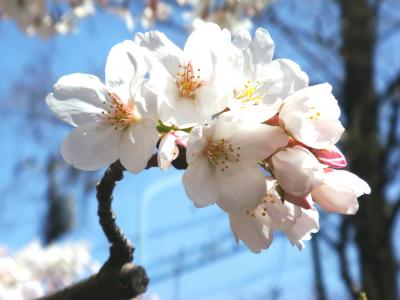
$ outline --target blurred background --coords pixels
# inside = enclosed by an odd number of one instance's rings
[[[288,300],[297,299],[359,299],[361,292],[366,292],[369,300],[400,300],[400,234],[400,0],[394,0],[203,0],[120,0],[71,0],[67,1],[23,0],[0,0],[0,117],[1,157],[0,180],[0,299],[18,299],[9,291],[28,288],[21,286],[38,276],[46,291],[58,288],[92,271],[108,257],[108,244],[98,224],[95,185],[104,172],[82,172],[67,165],[60,156],[60,145],[71,128],[55,118],[43,102],[59,77],[71,73],[91,73],[104,79],[104,67],[108,52],[115,43],[133,38],[135,33],[155,29],[166,33],[176,44],[183,46],[190,31],[203,21],[213,21],[234,31],[244,27],[252,31],[259,27],[267,28],[275,42],[275,58],[289,58],[297,62],[309,75],[311,84],[330,82],[342,109],[342,121],[347,129],[340,144],[349,162],[349,169],[368,182],[372,189],[371,195],[360,198],[360,209],[356,216],[342,216],[320,212],[321,229],[301,252],[277,233],[270,248],[260,254],[253,254],[242,244],[237,245],[230,231],[227,216],[214,207],[196,209],[184,193],[180,171],[151,169],[134,176],[128,174],[116,188],[114,206],[119,224],[136,247],[135,262],[145,267],[151,280],[146,298],[168,300],[227,299],[231,300],[260,299]],[[72,270],[69,277],[59,274],[55,283],[55,271],[59,270],[63,260],[65,274]],[[84,243],[86,250],[71,247],[75,242]],[[40,266],[40,275],[25,275]],[[25,274],[20,270],[25,261]]]

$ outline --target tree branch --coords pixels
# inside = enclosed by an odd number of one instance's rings
[[[123,177],[124,168],[118,160],[108,168],[96,188],[97,192],[96,196],[98,201],[98,214],[101,227],[110,244],[110,254],[108,259],[99,272],[101,272],[109,268],[117,269],[121,268],[124,264],[132,261],[134,248],[122,231],[115,223],[116,218],[111,206],[113,198],[112,194],[116,183],[122,179]]]
[[[352,298],[356,300],[358,299],[358,290],[355,285],[352,279],[348,266],[349,266],[347,258],[346,249],[348,242],[349,227],[350,225],[349,219],[343,218],[340,228],[340,234],[339,241],[337,247],[337,251],[339,258],[340,264],[340,268],[343,280],[344,281],[348,291]]]
[[[65,288],[53,294],[37,299],[38,300],[86,300],[90,299],[103,300],[124,300],[136,297],[136,296],[145,292],[148,284],[148,280],[144,270],[142,267],[133,265],[132,263],[128,263],[119,269],[110,269],[106,271],[102,271],[86,279]]]
[[[37,300],[84,300],[88,299],[107,300],[120,300],[132,298],[145,292],[149,281],[143,268],[132,263],[134,248],[122,231],[115,222],[116,218],[111,206],[113,198],[113,192],[117,182],[123,178],[123,173],[125,169],[119,161],[115,161],[105,172],[101,180],[96,187],[97,192],[98,210],[99,222],[106,237],[110,244],[110,252],[109,257],[98,273],[86,279],[65,288],[53,294],[43,297]],[[152,155],[145,169],[147,169],[157,165],[156,155]]]
[[[326,291],[325,284],[324,286],[323,275],[322,264],[319,246],[319,238],[315,236],[311,239],[312,250],[313,264],[315,283],[314,282],[315,287],[315,290],[317,294],[317,299],[320,300],[327,300]]]
[[[116,224],[116,218],[112,208],[113,192],[117,182],[122,180],[125,169],[119,160],[112,164],[105,172],[102,178],[96,187],[97,192],[96,196],[98,203],[98,210],[99,222],[106,237],[110,244],[109,257],[98,273],[90,277],[52,294],[36,300],[85,300],[89,299],[104,300],[121,300],[133,298],[145,292],[149,281],[143,268],[132,264],[134,248],[131,243],[120,228]],[[187,165],[186,158],[186,151],[181,147],[179,155],[173,163],[173,166],[178,169],[186,169]],[[158,166],[157,153],[151,156],[146,166],[146,169]]]

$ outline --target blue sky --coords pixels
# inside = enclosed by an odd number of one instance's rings
[[[145,266],[151,278],[150,291],[159,295],[162,300],[176,299],[243,299],[266,298],[276,287],[281,291],[281,299],[311,299],[313,284],[311,246],[308,242],[304,251],[298,251],[282,236],[278,234],[270,249],[258,255],[253,254],[242,245],[232,249],[234,244],[233,237],[229,235],[228,218],[215,207],[196,210],[185,194],[180,179],[182,172],[174,170],[165,172],[153,169],[134,176],[127,174],[125,178],[117,187],[114,205],[119,224],[137,247],[135,254],[136,262]],[[23,111],[30,110],[10,92],[17,82],[23,82],[40,90],[38,100],[40,110],[46,110],[43,97],[51,90],[51,85],[62,75],[72,73],[93,73],[103,78],[103,71],[108,52],[114,44],[133,37],[134,32],[129,32],[121,21],[105,12],[81,22],[76,33],[55,37],[46,41],[28,37],[19,31],[13,22],[0,23],[0,51],[1,55],[0,74],[4,74],[0,82],[3,123],[0,127],[2,167],[0,171],[0,190],[5,196],[0,202],[0,224],[3,228],[0,232],[0,242],[15,250],[38,237],[45,206],[44,195],[47,183],[40,171],[48,154],[57,154],[62,141],[70,129],[53,119],[56,126],[44,126],[44,138],[39,142],[33,137],[32,122]],[[75,199],[77,215],[75,227],[62,241],[86,240],[90,242],[93,256],[100,261],[104,261],[108,254],[108,247],[97,221],[95,196],[93,192],[87,199]],[[327,285],[332,299],[343,297],[344,289],[338,280],[337,261],[330,249],[324,247],[322,251]],[[298,54],[279,37],[276,31],[271,30],[279,55],[294,59],[305,68]],[[165,32],[173,41],[182,46],[185,38],[182,32],[164,25],[156,28]],[[24,174],[14,169],[16,163],[33,157],[36,163]],[[192,271],[175,276],[171,272],[179,273],[179,262],[185,263],[190,261],[199,266]],[[212,263],[207,263],[213,254],[225,250],[235,249],[234,253]],[[50,83],[39,76],[50,73]],[[216,241],[213,249],[204,246],[211,241]],[[172,276],[168,279],[158,279],[166,272]],[[71,190],[71,197],[80,194]],[[33,71],[26,66],[35,66]],[[136,31],[144,31],[139,26]]]

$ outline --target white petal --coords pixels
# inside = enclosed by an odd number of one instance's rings
[[[158,102],[157,96],[149,87],[146,81],[142,81],[131,85],[130,90],[130,99],[134,99],[134,103],[137,108],[141,118],[150,119],[155,123],[159,120],[158,113]]]
[[[103,123],[95,123],[77,127],[68,135],[63,144],[61,150],[61,154],[66,162],[81,170],[96,170],[106,165],[110,164],[118,159],[118,147],[120,140],[120,132],[116,130],[110,125]]]
[[[232,38],[232,42],[238,49],[242,50],[246,48],[250,43],[252,38],[250,33],[247,29],[243,28],[239,28],[241,29],[233,33]]]
[[[277,181],[270,177],[266,177],[266,183],[267,195],[264,200],[265,201],[262,205],[266,210],[274,227],[283,230],[288,229],[294,225],[297,219],[301,214],[301,208],[290,203],[286,201],[282,202],[281,198],[276,189],[277,185]]]
[[[244,214],[237,215],[233,214],[229,215],[231,229],[237,241],[242,240],[248,247],[252,252],[257,253],[261,252],[262,249],[267,249],[271,245],[273,237],[273,232],[272,227],[265,225],[265,221],[257,217],[252,217],[248,215]]]
[[[61,77],[54,86],[54,92],[50,94],[46,97],[46,102],[50,109],[62,120],[74,126],[83,125],[88,124],[101,119],[101,112],[110,108],[103,102],[108,102],[107,89],[103,83],[96,77],[92,75],[75,73]]]
[[[359,205],[356,198],[364,194],[369,194],[371,190],[367,183],[354,174],[346,171],[339,170],[326,173],[325,175],[324,183],[312,191],[312,195],[314,199],[325,211],[336,212],[344,214],[354,214],[357,212]]]
[[[171,74],[166,70],[164,66],[160,64],[157,64],[153,66],[148,83],[149,89],[158,96],[158,104],[160,108],[165,102],[171,108],[175,107],[176,103],[180,98],[179,91],[175,78],[171,76]]]
[[[226,82],[222,85],[218,83],[217,79],[213,78],[211,83],[199,88],[196,92],[196,97],[194,101],[195,106],[197,111],[203,118],[203,120],[210,120],[212,116],[219,113],[225,109],[228,105],[228,101],[233,95],[232,91],[234,86]]]
[[[233,122],[254,123],[262,123],[268,120],[277,114],[279,108],[263,104],[243,106],[237,99],[234,99],[234,103],[237,103],[233,106],[230,106],[230,111],[221,114],[220,118],[225,121]]]
[[[151,31],[144,34],[140,33],[136,34],[135,41],[138,45],[145,48],[149,51],[150,55],[160,62],[168,71],[172,77],[175,77],[179,69],[179,65],[183,65],[183,51],[176,46],[172,41],[167,38],[165,34],[157,31]]]
[[[199,74],[199,79],[203,81],[205,80],[209,80],[213,71],[213,54],[211,49],[213,36],[214,35],[208,36],[212,40],[208,39],[207,41],[207,35],[203,31],[195,30],[188,38],[184,48],[184,54],[185,62],[188,63],[190,62],[192,65],[194,70],[197,70],[196,74]]]
[[[322,84],[305,88],[298,91],[285,99],[284,103],[280,112],[280,118],[284,123],[287,130],[299,141],[311,147],[319,149],[328,148],[338,142],[344,130],[339,120],[340,110],[337,101],[334,97],[331,92],[332,87],[328,84]]]
[[[160,111],[160,118],[164,124],[172,126],[174,125],[180,128],[192,127],[204,122],[206,119],[199,111],[196,107],[195,102],[191,99],[183,97],[177,101],[175,106],[176,107],[172,108],[165,104],[161,104]],[[211,119],[211,114],[208,118]]]
[[[183,185],[188,196],[194,203],[196,207],[204,207],[215,203],[218,198],[220,194],[218,184],[215,173],[214,167],[210,163],[206,157],[199,155],[196,160],[190,163],[189,164],[182,178]]]
[[[256,162],[263,160],[271,155],[279,148],[287,145],[288,141],[287,135],[280,127],[254,123],[229,123],[220,121],[216,130],[214,137],[217,138],[226,136],[228,135],[219,133],[220,128],[224,126],[224,131],[229,131],[234,134],[229,138],[230,142],[236,147],[240,147],[240,157],[244,160]]]
[[[274,43],[270,35],[266,30],[262,28],[258,28],[255,33],[255,35],[249,46],[249,49],[252,55],[252,62],[254,66],[261,64],[269,63],[272,59],[274,50]]]
[[[203,155],[203,151],[204,151],[209,141],[211,135],[214,129],[214,125],[203,125],[201,126],[197,126],[193,128],[189,136],[189,138],[187,144],[187,161],[189,164],[195,161],[199,155]]]
[[[301,216],[296,219],[296,223],[289,229],[284,231],[292,244],[297,246],[299,250],[302,250],[304,247],[303,241],[310,240],[311,238],[311,234],[319,231],[319,216],[318,211],[314,208],[310,209],[302,209]]]
[[[106,82],[109,87],[117,87],[123,85],[130,85],[131,81],[136,81],[143,78],[147,70],[147,68],[141,48],[136,45],[133,41],[127,40],[126,41],[119,43],[112,48],[109,53],[106,64],[105,71]]]
[[[146,167],[147,163],[151,156],[158,140],[158,134],[154,120],[149,119],[145,119],[128,127],[122,134],[119,152],[119,157],[122,165],[129,171],[133,173],[137,173],[141,171]]]
[[[230,163],[225,171],[222,171],[219,165],[216,169],[220,192],[220,196],[217,202],[220,207],[229,213],[242,213],[248,210],[252,210],[258,206],[264,198],[266,191],[264,174],[261,171],[257,164],[250,165],[235,163]]]
[[[276,59],[265,65],[256,66],[255,75],[255,80],[261,82],[265,82],[265,90],[263,98],[263,103],[271,105],[278,101],[284,99],[298,90],[300,90],[308,86],[309,80],[307,74],[301,70],[297,64],[288,59]]]

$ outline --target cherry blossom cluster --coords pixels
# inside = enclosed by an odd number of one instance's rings
[[[80,243],[60,245],[53,245],[43,249],[37,242],[33,242],[12,256],[4,249],[0,248],[0,300],[20,300],[37,298],[70,284],[87,273],[91,273],[99,269],[99,265],[91,259],[90,255],[87,248],[84,244]]]
[[[105,68],[105,83],[95,76],[84,74],[70,74],[60,78],[46,99],[47,104],[60,119],[75,127],[65,140],[61,148],[61,153],[65,161],[82,170],[96,170],[119,160],[129,172],[138,173],[144,169],[157,147],[158,166],[165,171],[179,155],[186,155],[187,168],[182,180],[186,193],[197,208],[215,204],[228,214],[232,231],[237,240],[242,240],[254,253],[270,247],[274,230],[282,230],[291,242],[301,250],[304,246],[303,241],[311,238],[311,234],[319,230],[317,205],[329,212],[355,214],[358,208],[357,196],[371,192],[368,184],[350,172],[338,169],[346,167],[346,160],[335,144],[339,141],[344,129],[339,119],[341,111],[328,83],[310,86],[308,77],[295,62],[288,59],[273,59],[274,44],[268,32],[260,27],[253,36],[245,29],[232,36],[228,30],[207,22],[191,33],[182,50],[158,30],[136,34],[134,41],[127,40],[114,46],[109,53]]]

